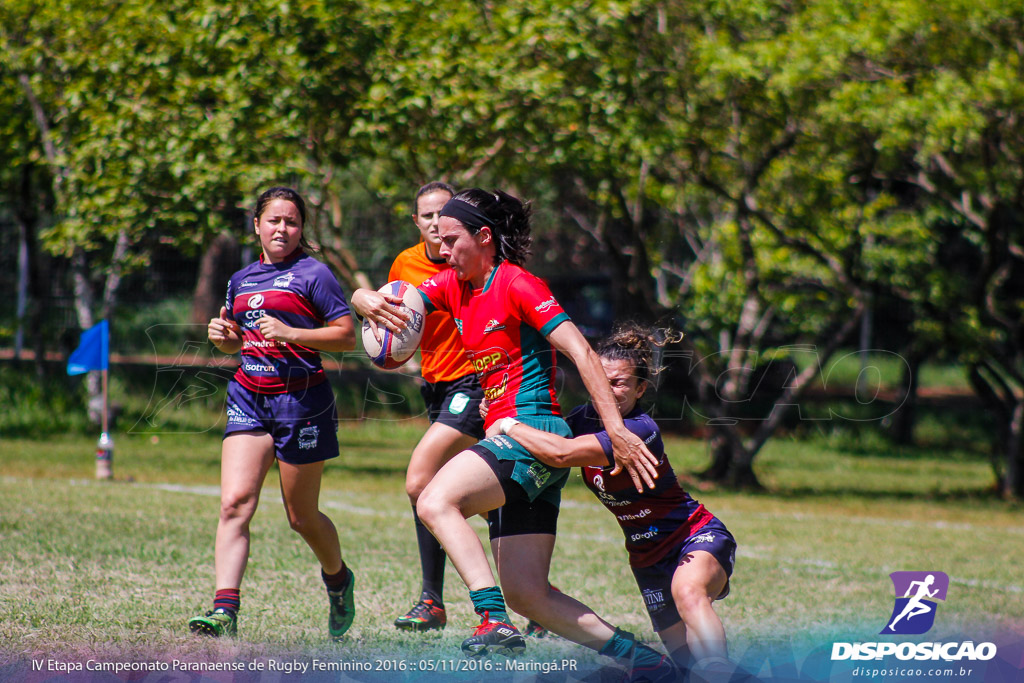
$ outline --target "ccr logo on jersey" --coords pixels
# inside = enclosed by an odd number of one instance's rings
[[[945,601],[949,585],[949,578],[945,573],[938,571],[899,571],[889,574],[895,589],[895,604],[890,618],[880,634],[916,635],[925,633],[933,627],[937,609],[937,601]]]

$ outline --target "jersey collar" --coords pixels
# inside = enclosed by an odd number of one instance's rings
[[[302,247],[299,246],[281,262],[277,263],[269,263],[265,261],[265,255],[262,251],[259,255],[259,263],[263,266],[277,268],[281,267],[300,257],[305,253]]]

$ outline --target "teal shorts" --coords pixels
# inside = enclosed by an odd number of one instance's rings
[[[517,485],[525,495],[528,501],[543,500],[557,506],[559,506],[561,490],[567,480],[571,468],[558,468],[549,466],[539,461],[524,447],[508,435],[496,435],[479,442],[471,449],[482,455],[481,449],[492,455],[502,466],[495,471],[505,491],[507,500],[517,497],[515,487],[510,488],[510,484]],[[516,416],[517,420],[529,426],[571,439],[572,434],[567,424],[561,417],[549,415]]]

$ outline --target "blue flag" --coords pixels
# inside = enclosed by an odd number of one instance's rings
[[[82,333],[78,347],[73,351],[68,360],[67,369],[68,375],[78,375],[93,370],[107,370],[109,363],[109,329],[107,321],[103,320]]]

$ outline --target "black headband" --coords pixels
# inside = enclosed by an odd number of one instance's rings
[[[451,198],[444,206],[439,213],[439,216],[445,216],[454,218],[460,221],[467,227],[478,230],[483,227],[490,227],[494,223],[479,208],[460,199]]]

